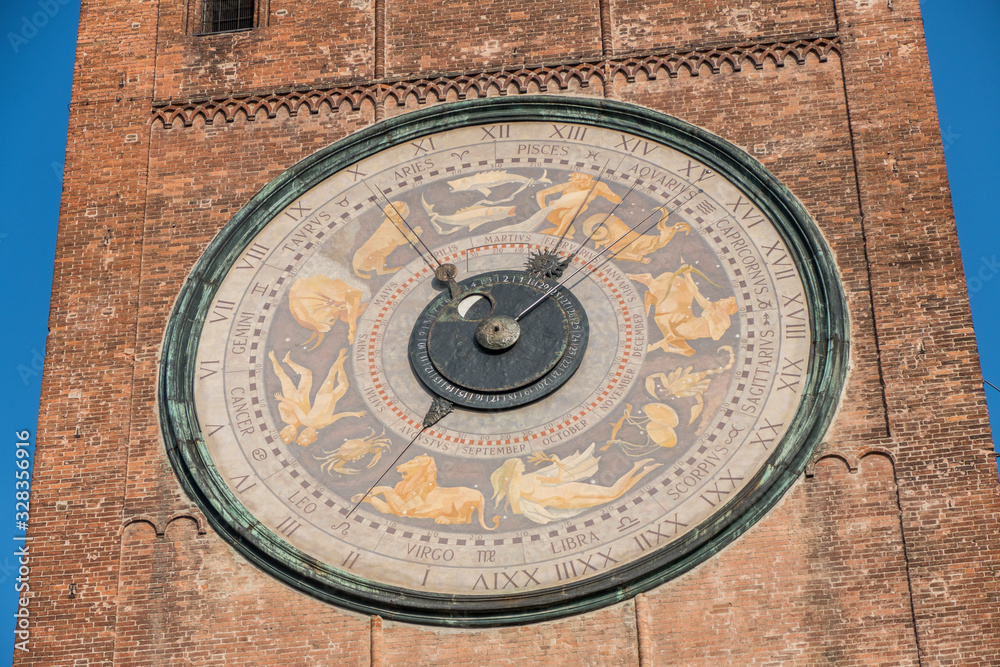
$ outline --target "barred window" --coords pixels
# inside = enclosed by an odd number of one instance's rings
[[[208,33],[224,32],[249,29],[254,28],[255,0],[204,0],[203,32]]]

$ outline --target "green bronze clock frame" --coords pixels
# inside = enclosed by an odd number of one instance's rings
[[[770,173],[740,149],[713,134],[672,117],[637,106],[612,101],[583,98],[524,96],[491,98],[443,104],[383,121],[337,142],[298,163],[259,191],[211,242],[184,284],[165,332],[159,380],[159,413],[167,454],[187,494],[197,503],[215,530],[242,555],[270,575],[314,597],[351,610],[405,622],[460,627],[482,627],[533,623],[585,612],[623,601],[668,581],[709,558],[746,531],[770,509],[798,478],[827,428],[838,405],[847,372],[849,329],[845,298],[832,254],[819,230],[798,200]],[[804,391],[790,428],[748,486],[693,531],[660,550],[600,576],[557,588],[500,597],[427,594],[376,583],[333,568],[308,556],[279,538],[244,508],[215,469],[199,427],[193,399],[197,343],[217,287],[258,232],[295,199],[331,175],[378,151],[439,131],[472,125],[528,120],[586,124],[618,130],[665,144],[698,159],[737,186],[771,221],[788,248],[801,275],[809,307],[812,345]]]

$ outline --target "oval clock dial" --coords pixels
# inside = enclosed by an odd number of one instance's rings
[[[219,529],[262,567],[313,594],[356,609],[408,620],[469,625],[531,621],[607,604],[681,572],[742,531],[788,487],[824,428],[839,396],[844,330],[842,296],[823,241],[797,202],[759,166],[717,138],[677,121],[622,105],[523,99],[447,105],[378,125],[309,159],[257,197],[217,239],[193,274],[217,279],[189,282],[168,335],[163,374],[166,434],[180,477]]]

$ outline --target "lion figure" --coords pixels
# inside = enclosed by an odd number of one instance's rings
[[[381,512],[401,516],[432,519],[439,524],[471,524],[473,513],[477,511],[480,525],[487,530],[494,530],[499,526],[500,515],[493,517],[493,527],[486,525],[484,517],[485,499],[480,491],[466,487],[441,487],[437,485],[437,468],[434,459],[430,455],[423,454],[398,466],[397,470],[402,474],[402,480],[393,487],[375,486],[363,498]],[[360,494],[353,498],[352,502],[359,502],[363,499]]]

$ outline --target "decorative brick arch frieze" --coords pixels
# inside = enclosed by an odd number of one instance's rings
[[[121,538],[128,527],[134,524],[146,524],[153,529],[157,537],[163,537],[163,530],[154,517],[144,514],[129,516],[124,520],[119,528],[118,534]]]
[[[869,456],[881,456],[887,459],[895,471],[896,461],[892,452],[885,448],[876,446],[848,447],[826,447],[812,459],[807,465],[804,472],[807,478],[813,477],[816,472],[816,467],[819,462],[826,459],[836,459],[842,462],[850,473],[857,473],[860,467],[861,460]]]
[[[185,519],[193,521],[196,525],[197,533],[203,536],[207,531],[204,518],[199,512],[188,510],[179,510],[161,519],[152,516],[147,514],[141,514],[133,515],[123,520],[118,532],[120,538],[123,536],[125,531],[130,525],[138,523],[145,523],[152,527],[155,533],[157,538],[163,538],[165,534],[167,527],[176,520]]]
[[[177,120],[189,128],[200,115],[208,124],[220,115],[228,122],[232,122],[241,114],[251,122],[261,113],[272,119],[283,109],[292,117],[304,110],[316,115],[324,107],[334,112],[346,104],[355,112],[366,104],[377,105],[393,100],[397,106],[404,106],[411,99],[422,105],[429,100],[461,99],[566,89],[575,84],[582,88],[600,85],[619,77],[630,83],[640,76],[650,80],[665,76],[675,78],[683,71],[689,76],[699,76],[705,68],[710,74],[719,74],[725,68],[737,73],[747,65],[759,70],[769,61],[776,67],[783,67],[789,58],[799,65],[804,65],[810,55],[825,63],[831,53],[841,55],[841,44],[838,35],[828,34],[793,40],[658,52],[589,62],[493,69],[476,72],[446,74],[438,77],[376,82],[320,89],[253,94],[216,99],[155,103],[150,121],[170,129]]]

